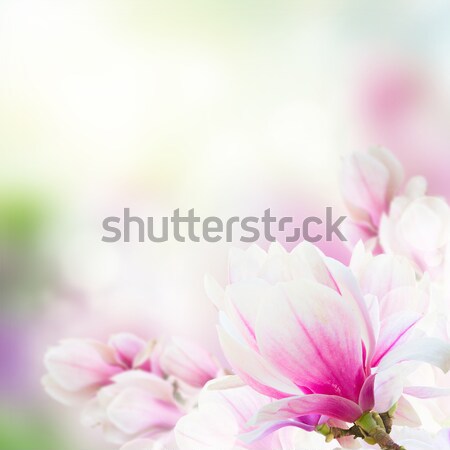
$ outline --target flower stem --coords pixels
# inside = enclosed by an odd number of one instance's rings
[[[392,419],[394,411],[390,411],[383,414],[372,412],[363,414],[350,429],[343,429],[336,427],[332,427],[326,424],[323,424],[316,427],[316,431],[325,436],[327,442],[344,437],[351,436],[355,438],[361,438],[371,445],[377,445],[383,450],[407,450],[402,446],[396,444],[389,435],[392,425]]]
[[[366,413],[358,419],[355,423],[362,431],[366,433],[370,441],[379,445],[381,449],[386,450],[406,450],[405,448],[395,443],[392,439],[384,426],[384,422],[380,416],[376,413]]]

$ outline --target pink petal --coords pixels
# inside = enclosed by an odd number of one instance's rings
[[[170,429],[174,427],[177,421],[181,416],[181,412],[174,404],[159,400],[154,397],[152,393],[137,387],[127,387],[116,396],[107,409],[107,414],[110,421],[122,432],[132,435],[154,428],[163,429]]]
[[[331,258],[326,258],[327,266],[338,288],[338,290],[351,309],[353,314],[357,319],[359,323],[362,339],[364,343],[366,370],[368,371],[367,363],[370,361],[375,350],[375,332],[370,314],[365,300],[358,284],[350,269],[338,261]]]
[[[374,410],[381,413],[388,411],[398,400],[402,395],[405,383],[405,377],[410,373],[411,369],[410,365],[401,364],[403,365],[395,365],[386,370],[376,374],[374,390],[375,403]]]
[[[401,287],[416,287],[416,281],[415,272],[409,261],[405,258],[383,254],[372,258],[366,266],[364,271],[361,275],[359,280],[362,292],[374,295],[381,299],[393,289]]]
[[[424,196],[413,201],[406,209],[403,213],[399,225],[399,230],[407,242],[415,249],[423,252],[428,251],[432,251],[441,247],[448,241],[448,231],[450,224],[450,209],[446,202],[442,198]]]
[[[318,421],[313,424],[305,423],[297,420],[289,419],[284,420],[276,420],[262,423],[250,431],[247,431],[239,435],[239,439],[246,444],[245,448],[260,450],[265,450],[269,448],[267,444],[268,439],[267,438],[276,434],[280,433],[282,429],[286,429],[288,427],[294,427],[309,432],[314,431]],[[307,418],[306,422],[310,422],[309,417],[321,417],[314,414],[314,416],[302,416]]]
[[[263,358],[251,348],[247,347],[233,338],[226,332],[222,328],[218,328],[219,337],[223,351],[227,359],[235,371],[243,381],[262,394],[275,398],[282,398],[291,395],[297,395],[301,393],[300,389],[288,379],[282,375]]]
[[[384,356],[406,340],[413,330],[417,322],[422,318],[422,314],[406,310],[405,311],[384,319],[381,323],[380,332],[375,353],[372,362],[372,367],[376,367]]]
[[[41,381],[43,387],[47,394],[55,400],[64,405],[69,406],[75,406],[81,404],[86,401],[95,396],[98,389],[97,387],[89,387],[82,390],[74,391],[69,391],[62,388],[59,384],[55,382],[51,376],[45,375]]]
[[[395,421],[396,425],[400,426],[413,427],[418,427],[421,425],[421,421],[417,413],[409,401],[407,401],[402,395],[397,402],[397,406],[395,414]]]
[[[412,340],[398,346],[392,351],[387,353],[383,358],[378,366],[378,370],[381,371],[393,366],[401,362],[408,361],[412,361],[425,362],[440,368],[442,371],[447,372],[450,370],[450,344],[440,340],[432,338],[423,337],[423,338]]]
[[[113,380],[116,386],[120,388],[127,387],[137,387],[143,389],[157,399],[170,403],[174,402],[173,386],[171,382],[160,377],[152,373],[150,373],[140,370],[133,370],[124,372],[113,377]]]
[[[215,448],[221,448],[225,450],[232,450],[235,446],[236,441],[239,430],[238,426],[233,417],[227,410],[219,405],[209,404],[198,410],[194,411],[180,419],[177,424],[175,429],[175,433],[178,446],[184,450],[207,450]]]
[[[343,196],[352,214],[355,219],[365,221],[369,219],[372,225],[377,226],[382,213],[387,209],[390,198],[390,173],[384,164],[371,155],[364,153],[356,153],[351,155],[344,161],[341,178],[342,182],[342,190]]]
[[[224,299],[225,294],[224,290],[214,278],[207,274],[206,274],[204,278],[204,283],[205,291],[208,297],[214,304],[219,310],[224,310],[225,306]]]
[[[131,368],[133,367],[133,363],[135,358],[140,352],[144,350],[147,345],[145,341],[139,338],[132,334],[128,333],[121,333],[112,336],[109,340],[108,344],[114,348],[116,352],[118,358],[126,367]]]
[[[228,317],[250,346],[256,349],[255,336],[255,324],[260,304],[269,293],[270,289],[270,285],[264,280],[258,279],[240,282],[232,284],[227,287],[225,296],[227,305],[225,311]]]
[[[368,245],[368,241],[373,240],[377,235],[376,230],[368,224],[363,222],[363,223],[352,222],[351,220],[345,220],[342,224],[342,232],[345,237],[349,243],[351,248],[355,247],[359,241],[362,241]]]
[[[246,384],[238,376],[234,375],[226,375],[228,376],[223,376],[212,380],[208,382],[207,387],[209,391],[216,390],[221,390],[232,389],[240,387],[244,387]]]
[[[201,394],[199,400],[199,406],[197,410],[190,413],[178,421],[175,432],[180,448],[188,450],[199,450],[216,448],[233,450],[238,443],[238,435],[244,428],[247,422],[257,411],[260,407],[267,403],[269,399],[247,386],[222,390],[209,390],[210,385],[214,384],[210,381]]]
[[[376,375],[372,375],[366,379],[360,393],[358,403],[360,407],[364,412],[371,411],[374,406],[375,402],[375,398],[374,389]]]
[[[393,153],[382,147],[376,147],[369,150],[369,154],[375,158],[382,163],[389,173],[388,183],[387,190],[387,195],[388,199],[392,199],[393,196],[397,193],[401,186],[403,182],[404,178],[404,171],[402,166],[399,160],[395,157]]]
[[[412,386],[408,387],[405,387],[403,392],[407,395],[422,399],[434,398],[450,396],[450,388],[444,388],[429,386]]]
[[[80,340],[69,340],[63,342],[57,347],[51,348],[45,355],[44,362],[49,374],[60,387],[71,392],[82,390],[95,386],[101,386],[109,382],[112,377],[123,370],[122,368],[109,362],[114,360],[113,351],[103,344]],[[105,360],[107,356],[109,361]]]
[[[202,388],[210,379],[215,378],[220,368],[217,363],[208,352],[196,344],[181,338],[173,337],[169,343],[164,348],[160,357],[160,365],[165,374],[173,376],[181,380],[194,387]]]
[[[364,379],[360,327],[357,319],[348,302],[331,289],[307,280],[300,280],[281,284],[275,296],[262,305],[257,324],[257,341],[262,354],[278,371],[291,380],[298,386],[308,388],[311,392],[341,396],[357,402]]]
[[[391,290],[383,297],[379,297],[380,309],[380,314],[383,320],[392,316],[403,312],[404,311],[415,312],[421,315],[427,312],[430,302],[430,298],[427,292],[416,287],[402,287]]]
[[[340,293],[340,288],[337,283],[327,264],[327,258],[321,253],[319,249],[312,244],[306,241],[304,241],[292,250],[291,254],[294,258],[294,262],[291,263],[292,276],[281,281],[288,281],[301,278],[311,280],[328,287]]]
[[[300,397],[292,397],[276,401],[269,404],[260,409],[258,413],[250,423],[256,424],[278,420],[299,418],[299,417],[311,415],[321,415],[346,422],[353,422],[361,416],[363,411],[356,403],[341,397],[330,395],[313,394]]]

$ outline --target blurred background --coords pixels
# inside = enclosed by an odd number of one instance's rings
[[[400,158],[409,175],[422,174],[429,178],[431,192],[449,196],[450,138],[450,2],[429,0],[328,1],[178,0],[0,0],[0,448],[6,450],[112,450],[95,431],[82,429],[78,413],[59,405],[44,394],[39,381],[45,370],[41,360],[48,347],[67,337],[92,337],[103,339],[117,331],[130,331],[147,338],[169,334],[186,335],[220,355],[215,331],[216,315],[203,290],[203,275],[208,272],[224,283],[229,243],[102,243],[102,221],[106,216],[121,215],[125,206],[141,217],[170,215],[174,209],[194,209],[199,216],[261,215],[267,207],[277,216],[323,216],[325,206],[332,206],[337,216],[346,212],[339,195],[339,169],[342,156],[375,145],[386,145]],[[350,253],[339,241],[319,244],[329,254],[347,262]]]

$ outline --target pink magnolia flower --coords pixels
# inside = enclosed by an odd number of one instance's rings
[[[343,197],[348,207],[352,221],[346,224],[346,236],[353,245],[362,239],[370,249],[380,252],[402,255],[413,261],[418,272],[430,271],[433,275],[441,276],[445,263],[445,256],[448,251],[450,236],[450,209],[445,200],[439,197],[427,195],[427,183],[423,177],[413,177],[403,186],[403,169],[395,157],[384,149],[373,149],[366,153],[356,153],[351,155],[344,161],[341,180]]]
[[[114,376],[128,370],[141,368],[147,370],[151,370],[151,364],[149,356],[152,344],[148,344],[143,340],[131,334],[123,333],[112,336],[107,344],[92,340],[84,339],[74,339],[62,341],[60,345],[49,349],[44,358],[44,363],[48,373],[42,380],[46,392],[55,399],[66,405],[71,405],[83,402],[94,396],[100,388],[111,383]]]
[[[139,438],[151,439],[153,445],[170,440],[173,435],[172,431],[178,419],[195,405],[200,390],[207,381],[223,374],[223,370],[215,359],[196,344],[180,338],[173,338],[164,342],[152,341],[148,343],[134,335],[123,333],[112,337],[107,344],[90,340],[68,340],[49,350],[45,357],[45,363],[48,373],[43,379],[44,388],[55,399],[65,404],[87,403],[81,417],[85,426],[101,426],[108,441],[121,444]]]
[[[402,255],[407,257],[416,264],[417,269],[422,272],[427,271],[437,276],[441,276],[445,261],[445,257],[450,239],[450,208],[443,198],[426,195],[426,183],[423,179],[413,178],[408,184],[403,195],[397,197],[391,202],[389,213],[382,217],[379,230],[379,236],[380,244],[384,252]]]
[[[423,311],[421,288],[416,285],[414,271],[405,259],[382,255],[373,258],[370,270],[361,269],[359,279],[349,269],[337,261],[323,256],[310,244],[302,243],[289,254],[279,245],[273,245],[267,253],[255,246],[245,251],[236,251],[230,258],[230,283],[224,291],[210,279],[206,280],[206,290],[221,311],[220,341],[225,354],[236,373],[250,386],[262,394],[277,400],[261,408],[255,417],[255,424],[267,423],[262,428],[291,421],[307,430],[315,429],[311,425],[333,420],[352,423],[369,411],[386,412],[401,398],[404,377],[411,369],[409,362],[428,362],[446,371],[450,369],[450,345],[442,341],[414,334]],[[413,299],[409,307],[408,300],[411,294]]]
[[[371,242],[372,246],[375,246],[382,215],[388,212],[391,201],[400,191],[404,176],[403,169],[399,161],[389,152],[382,148],[372,148],[368,152],[354,153],[344,160],[341,176],[341,187],[343,197],[353,221],[346,224],[346,237],[354,244],[360,239]]]
[[[186,412],[182,400],[176,398],[176,391],[173,384],[170,380],[162,378],[154,374],[140,370],[132,370],[113,377],[113,383],[99,390],[95,398],[89,402],[82,414],[82,423],[89,427],[101,426],[106,440],[113,443],[122,444],[139,437],[150,438],[154,441],[164,439],[171,433],[179,418]]]

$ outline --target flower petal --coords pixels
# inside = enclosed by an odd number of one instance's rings
[[[297,395],[302,392],[296,385],[278,372],[260,355],[255,351],[232,338],[232,337],[219,326],[218,331],[222,348],[227,359],[240,378],[259,392],[274,398],[282,398],[289,395]]]
[[[326,259],[327,266],[336,284],[341,295],[349,305],[354,316],[357,317],[360,325],[361,335],[365,348],[365,359],[366,365],[370,361],[375,350],[375,332],[371,316],[364,298],[356,279],[349,268],[345,266],[337,260],[330,258]]]
[[[120,333],[112,336],[109,340],[108,344],[115,349],[118,359],[125,365],[130,368],[132,368],[135,357],[142,351],[146,348],[146,343],[145,341],[130,333]]]
[[[204,386],[209,379],[215,378],[220,368],[218,364],[206,350],[194,343],[182,338],[176,337],[172,337],[171,341],[165,346],[159,359],[160,365],[165,374],[173,376],[194,387],[200,388]]]
[[[450,396],[450,388],[443,388],[431,386],[410,386],[404,388],[404,394],[412,396],[417,398],[424,399]]]
[[[398,184],[398,167],[394,170],[393,157],[389,159],[389,166],[384,165],[387,160],[387,154],[378,159],[376,154],[360,153],[354,153],[347,158],[344,162],[341,175],[343,196],[354,218],[360,220],[367,221],[370,217],[370,222],[374,225],[378,225],[382,213],[387,209],[388,203],[392,195]]]
[[[310,392],[341,396],[357,402],[364,379],[360,326],[348,302],[331,289],[308,280],[298,280],[279,285],[273,296],[262,305],[257,322],[257,341],[262,355],[281,373],[301,388],[306,387]]]
[[[422,337],[424,338],[412,340],[400,345],[390,352],[385,355],[378,366],[378,370],[381,371],[401,362],[408,361],[412,361],[425,362],[435,366],[447,373],[450,369],[450,344],[435,338]]]
[[[331,395],[313,394],[297,397],[291,397],[275,401],[261,408],[249,424],[257,424],[276,420],[289,419],[295,419],[303,416],[314,415],[321,415],[325,416],[346,422],[353,422],[361,416],[363,411],[356,403],[341,397]]]
[[[107,408],[107,415],[112,424],[116,426],[121,431],[130,435],[136,434],[152,428],[163,429],[172,429],[181,415],[180,410],[172,403],[165,402],[155,398],[152,393],[137,387],[127,387],[120,392],[113,400]]]
[[[375,353],[372,362],[372,367],[376,367],[385,355],[406,340],[413,330],[413,328],[422,317],[421,314],[411,311],[406,310],[401,313],[396,314],[383,320],[381,324],[380,332]]]
[[[73,392],[95,386],[101,386],[107,383],[115,374],[120,373],[123,369],[118,365],[111,364],[110,361],[114,361],[113,352],[110,348],[99,343],[94,344],[88,341],[82,340],[68,340],[62,342],[59,346],[51,348],[46,354],[44,359],[44,363],[49,374],[58,385],[65,390]],[[109,360],[106,360],[105,355],[107,355]]]

